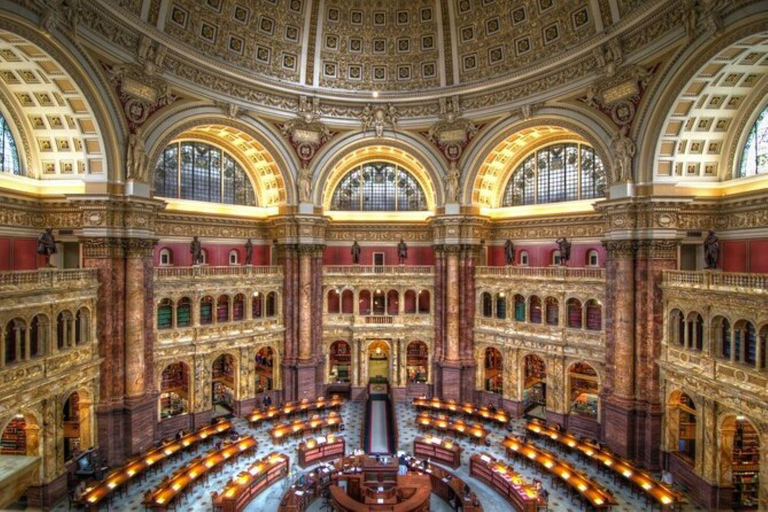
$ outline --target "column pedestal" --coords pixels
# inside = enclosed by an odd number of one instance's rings
[[[58,501],[67,495],[67,474],[66,472],[61,475],[50,482],[37,486],[30,486],[27,490],[26,494],[28,507],[34,509],[50,510]]]
[[[316,398],[318,394],[316,374],[317,371],[315,362],[309,362],[305,363],[300,363],[296,366],[297,384],[297,392],[296,399],[301,400],[305,398],[310,399]]]
[[[632,460],[635,456],[635,438],[637,422],[636,421],[636,412],[633,407],[631,401],[620,401],[615,398],[603,400],[603,412],[601,424],[601,437],[611,450],[618,455],[624,458]]]
[[[297,395],[296,388],[297,377],[296,374],[296,367],[285,361],[281,364],[282,373],[283,395],[285,401],[291,401],[295,400]]]
[[[96,433],[97,442],[100,452],[106,459],[110,466],[118,466],[123,464],[126,460],[126,456],[122,446],[122,440],[126,438],[125,431],[126,420],[124,407],[122,403],[116,404],[97,404],[96,409],[96,422],[98,426]]]
[[[461,368],[461,375],[460,379],[461,384],[460,389],[461,398],[462,402],[467,401],[473,401],[475,393],[475,379],[476,367],[473,361],[472,364],[464,364]]]
[[[462,372],[461,365],[458,363],[443,362],[436,365],[440,375],[439,383],[440,387],[435,388],[436,395],[445,400],[450,399],[461,401],[461,392],[462,388],[461,384]]]
[[[156,437],[157,423],[157,396],[153,393],[137,398],[126,398],[125,403],[125,439],[124,443],[127,456],[132,456],[145,451],[152,446]]]

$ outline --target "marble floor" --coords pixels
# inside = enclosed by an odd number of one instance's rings
[[[269,425],[265,423],[254,429],[250,428],[245,420],[235,419],[236,428],[242,434],[249,433],[254,435],[260,443],[255,457],[236,461],[227,465],[220,473],[197,485],[175,510],[195,512],[210,511],[212,507],[210,493],[223,487],[228,479],[248,467],[253,461],[266,455],[273,450],[268,433]],[[496,427],[489,427],[491,446],[485,447],[463,442],[462,466],[454,472],[467,482],[481,499],[486,511],[511,509],[506,501],[488,487],[468,475],[468,462],[471,454],[486,452],[495,457],[506,459],[503,448],[500,443],[508,432]],[[133,485],[127,495],[115,499],[110,507],[112,511],[143,511],[141,500],[146,491],[153,489],[164,476],[193,458],[196,454],[189,453],[183,455],[162,472],[152,474],[144,482]],[[281,481],[259,496],[247,508],[247,512],[276,512],[281,497],[288,485],[297,480],[304,470],[293,464],[289,478]],[[347,402],[340,412],[346,425],[343,434],[347,441],[347,453],[359,448],[361,431],[364,414],[364,404]],[[408,403],[396,405],[397,416],[396,421],[399,431],[399,449],[411,453],[413,446],[413,438],[420,434],[415,424],[416,409]],[[549,511],[573,511],[581,508],[579,503],[571,502],[562,489],[553,489],[549,484],[549,478],[512,462],[517,470],[528,480],[539,479],[550,492]],[[627,487],[606,482],[619,502],[619,506],[613,510],[621,512],[635,512],[647,509],[644,500],[632,495]],[[279,446],[277,450],[290,456],[292,464],[296,460],[298,439],[292,439]],[[577,467],[596,477],[598,481],[604,482],[606,477],[597,473],[575,457],[558,452]],[[431,510],[438,512],[451,510],[448,504],[433,496]],[[65,499],[55,508],[54,512],[66,512],[70,509]],[[319,512],[322,508],[322,500],[316,500],[307,512]],[[706,510],[694,505],[688,505],[682,510],[689,512]],[[524,420],[516,420],[512,426],[519,431],[523,430]]]

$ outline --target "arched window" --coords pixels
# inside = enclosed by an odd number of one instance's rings
[[[17,175],[21,175],[21,167],[19,161],[16,145],[8,124],[2,115],[0,115],[0,172]]]
[[[404,294],[404,313],[409,314],[413,314],[417,313],[417,298],[415,290],[407,290]]]
[[[592,418],[597,418],[598,412],[598,407],[599,385],[597,373],[592,366],[584,362],[580,362],[572,365],[569,369],[570,391],[570,398],[571,402],[570,407],[571,413]]]
[[[560,251],[555,249],[552,253],[551,260],[551,265],[556,266],[560,266],[562,263],[562,256]]]
[[[263,296],[259,292],[255,292],[252,299],[252,318],[256,319],[257,318],[261,318],[263,315]]]
[[[71,312],[67,311],[61,311],[57,317],[57,345],[58,349],[63,349],[72,346],[72,341],[74,335],[73,316]]]
[[[355,168],[342,178],[333,193],[330,210],[353,211],[422,211],[427,209],[426,196],[421,186],[412,174],[398,166],[387,162],[369,162]]]
[[[239,264],[239,254],[237,250],[234,249],[229,252],[229,264],[230,266],[234,266]]]
[[[274,366],[273,351],[271,347],[263,347],[256,354],[255,366],[256,392],[261,393],[267,391],[273,390]]]
[[[567,314],[567,326],[571,328],[582,329],[582,304],[578,299],[574,298],[569,298],[566,304]]]
[[[216,318],[217,323],[229,322],[230,298],[226,295],[222,295],[217,299]]]
[[[354,313],[354,293],[350,290],[344,290],[341,295],[341,314],[350,314]]]
[[[686,325],[688,338],[688,348],[699,351],[703,350],[703,317],[698,313],[694,312],[689,314]]]
[[[158,306],[157,311],[157,330],[168,329],[172,328],[173,304],[172,300],[167,298],[161,300]]]
[[[730,322],[725,317],[717,316],[712,320],[711,329],[711,339],[716,349],[717,355],[723,358],[730,359],[731,355],[731,333]]]
[[[514,297],[514,320],[520,322],[524,322],[526,318],[526,302],[524,297],[517,293]]]
[[[675,309],[670,312],[668,329],[669,327],[669,341],[671,345],[678,346],[683,346],[684,342],[685,325],[683,318],[683,314],[679,309]]]
[[[190,395],[189,390],[189,368],[184,362],[176,362],[168,365],[163,371],[161,376],[160,395],[160,411],[161,419],[167,418],[187,413],[189,409],[189,399]]]
[[[587,265],[591,267],[595,267],[599,266],[599,258],[598,251],[597,251],[593,249],[587,252]]]
[[[191,325],[191,299],[184,297],[179,300],[177,304],[177,308],[176,315],[177,315],[176,322],[176,327],[187,327]]]
[[[244,319],[245,315],[245,311],[244,306],[245,302],[245,298],[243,294],[237,294],[233,300],[233,305],[232,309],[233,313],[233,321],[240,321]]]
[[[418,296],[418,313],[422,314],[423,313],[427,314],[430,313],[430,306],[431,296],[429,290],[420,290]]]
[[[213,298],[209,296],[201,298],[200,307],[200,324],[204,325],[213,324]]]
[[[677,392],[674,393],[670,402],[670,415],[672,422],[672,428],[676,422],[678,427],[673,432],[677,434],[677,449],[683,460],[693,466],[695,462],[696,450],[696,426],[697,420],[696,407],[691,397],[684,393]]]
[[[496,294],[496,318],[501,319],[506,319],[506,299],[505,294],[503,292]]]
[[[9,321],[6,327],[5,338],[5,347],[4,360],[6,365],[22,361],[25,357],[25,347],[26,327],[25,322],[20,318]]]
[[[230,155],[218,148],[204,142],[182,141],[170,143],[157,162],[155,174],[155,192],[158,196],[191,200],[240,205],[257,205],[252,185],[244,170]]]
[[[764,370],[768,367],[766,364],[768,357],[766,353],[768,350],[768,325],[761,329],[758,341],[759,349],[758,351],[760,355],[758,359],[756,367],[760,370]]]
[[[171,266],[173,263],[173,259],[171,250],[167,248],[162,248],[159,254],[160,260],[160,266]]]
[[[485,350],[484,361],[485,378],[484,387],[485,390],[493,393],[502,394],[503,390],[503,358],[501,352],[494,348],[488,348]]]
[[[493,312],[492,297],[490,293],[484,292],[482,295],[482,308],[483,316],[487,318],[491,318],[493,316]]]
[[[387,315],[399,315],[399,293],[395,290],[390,290],[387,294]]]
[[[586,302],[586,328],[589,330],[598,331],[602,329],[602,306],[596,299],[591,299]]]
[[[428,370],[429,366],[428,349],[427,345],[423,342],[419,341],[414,341],[408,344],[406,351],[406,362],[407,382],[411,384],[418,383],[426,383],[428,380]]]
[[[501,206],[511,206],[559,202],[583,199],[590,199],[604,196],[606,185],[604,165],[592,148],[583,144],[571,143],[557,143],[538,150],[526,157],[512,174],[506,186]]]
[[[764,110],[760,113],[750,132],[743,149],[742,158],[738,177],[745,177],[768,172],[768,105]]]
[[[75,325],[75,343],[79,345],[90,341],[90,312],[87,308],[83,307],[76,312]]]
[[[734,353],[732,358],[735,362],[739,362],[751,365],[755,364],[757,356],[756,352],[757,344],[757,339],[755,327],[751,322],[745,320],[741,320],[735,323],[733,331],[733,339]]]
[[[557,326],[559,322],[559,304],[557,299],[553,297],[548,297],[545,302],[546,314],[545,316],[547,325]]]
[[[537,296],[530,296],[529,319],[530,323],[536,323],[540,324],[542,321],[542,308],[541,299]]]
[[[340,297],[338,291],[334,289],[330,289],[328,293],[327,298],[327,311],[329,314],[340,313]]]
[[[44,355],[46,349],[49,330],[48,318],[42,314],[37,314],[32,320],[30,327],[30,356],[32,358]]]
[[[272,317],[276,316],[277,312],[277,296],[275,292],[269,292],[266,298],[266,317]]]
[[[337,340],[330,345],[329,352],[329,363],[330,381],[333,382],[345,383],[350,382],[351,354],[351,349],[349,344],[343,340]]]
[[[520,251],[520,265],[523,266],[528,266],[529,264],[529,256],[527,251],[523,250],[524,251]]]
[[[371,295],[370,291],[366,290],[362,290],[359,294],[359,314],[364,315],[371,315]]]

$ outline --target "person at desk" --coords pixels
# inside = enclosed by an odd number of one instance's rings
[[[422,465],[422,469],[424,470],[428,469],[429,465],[429,461],[428,459],[424,459],[421,464]]]
[[[491,403],[489,403],[487,407],[490,413],[495,414],[496,412],[496,407]]]
[[[662,470],[662,482],[665,486],[670,487],[674,485],[674,480],[673,476],[671,472],[666,470]]]
[[[180,441],[183,437],[184,436],[184,432],[183,429],[179,429],[175,436],[176,441]]]
[[[399,476],[403,476],[407,474],[408,470],[407,460],[405,455],[403,454],[399,456],[398,463],[398,474]]]
[[[467,483],[464,484],[463,492],[464,498],[466,498],[470,496],[471,490]]]

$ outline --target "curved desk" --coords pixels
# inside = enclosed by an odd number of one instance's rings
[[[344,512],[426,512],[430,510],[431,487],[429,478],[425,475],[398,475],[396,492],[388,494],[393,496],[384,498],[366,497],[366,503],[358,502],[348,495],[343,489],[336,485],[330,485],[331,497],[335,510]],[[398,502],[398,498],[406,498]]]

